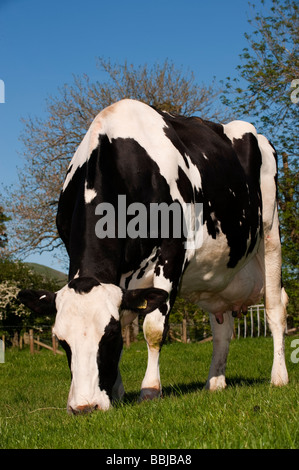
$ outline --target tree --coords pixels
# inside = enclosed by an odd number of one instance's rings
[[[17,295],[20,289],[43,289],[52,291],[56,291],[61,287],[58,281],[39,274],[33,271],[30,267],[23,263],[7,258],[0,258],[0,328],[2,332],[6,331],[7,326],[10,326],[9,334],[11,334],[11,327],[19,329],[27,325],[33,325],[37,326],[41,324],[46,325],[53,325],[53,319],[43,315],[38,316],[31,311],[17,300]]]
[[[220,91],[214,82],[211,86],[197,85],[192,72],[183,72],[167,60],[161,65],[157,64],[151,67],[145,65],[135,68],[132,64],[117,65],[99,58],[99,65],[109,78],[105,83],[91,81],[88,76],[74,77],[73,84],[64,86],[55,97],[50,97],[47,102],[47,118],[31,118],[24,120],[24,130],[21,138],[24,145],[25,166],[19,171],[19,184],[16,190],[8,191],[6,210],[12,217],[11,229],[14,242],[13,248],[19,256],[34,251],[52,250],[62,245],[56,230],[55,220],[58,199],[68,164],[92,121],[99,111],[114,102],[124,98],[134,98],[170,112],[180,113],[185,115],[198,114],[205,118],[219,119],[224,117],[215,104]]]
[[[240,56],[242,62],[237,68],[239,75],[235,80],[227,77],[225,94],[223,100],[240,119],[253,118],[258,130],[266,135],[274,145],[278,153],[279,173],[278,184],[283,258],[284,262],[283,272],[290,298],[290,310],[295,313],[298,305],[298,271],[299,243],[298,182],[299,178],[298,163],[299,109],[298,100],[294,99],[295,91],[293,87],[299,77],[299,56],[298,52],[299,40],[298,30],[299,24],[299,9],[297,1],[287,0],[262,0],[262,8],[269,8],[262,13],[256,12],[256,6],[251,4],[255,16],[249,21],[255,28],[252,34],[244,34],[250,46],[244,49]]]
[[[5,223],[9,221],[10,220],[12,220],[4,214],[2,205],[1,207],[0,205],[0,254],[3,249],[4,249],[8,242],[7,231]]]

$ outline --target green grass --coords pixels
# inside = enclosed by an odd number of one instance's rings
[[[5,364],[0,364],[0,448],[47,448],[51,449],[68,448],[129,449],[223,449],[298,448],[298,392],[299,364],[290,363],[292,337],[286,339],[286,352],[290,381],[286,387],[276,388],[269,385],[269,381],[272,362],[272,338],[232,340],[227,370],[227,390],[213,393],[204,390],[212,351],[212,344],[169,344],[164,346],[161,355],[161,374],[163,385],[163,399],[138,404],[139,387],[145,370],[147,354],[145,342],[139,342],[124,350],[122,362],[122,374],[127,394],[124,402],[105,412],[97,412],[83,416],[69,416],[65,410],[70,381],[66,358],[44,350],[31,357],[28,351],[6,350]]]

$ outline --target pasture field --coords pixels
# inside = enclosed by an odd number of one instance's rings
[[[6,350],[5,364],[0,364],[0,449],[7,449],[269,449],[298,448],[299,441],[298,430],[299,363],[291,363],[291,342],[295,337],[287,337],[286,342],[286,353],[290,382],[287,387],[275,388],[269,385],[270,372],[272,363],[272,338],[251,338],[232,341],[227,370],[228,387],[224,391],[211,393],[203,389],[208,372],[212,350],[212,343],[194,344],[167,344],[163,346],[160,363],[163,388],[163,399],[138,403],[139,388],[145,370],[147,357],[146,344],[142,342],[132,344],[130,348],[124,350],[121,366],[126,393],[125,401],[106,412],[95,412],[89,415],[71,416],[66,413],[66,404],[70,381],[70,375],[65,356],[55,355],[45,349],[31,356],[28,350]]]

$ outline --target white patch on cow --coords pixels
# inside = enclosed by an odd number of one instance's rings
[[[46,298],[46,295],[43,295],[38,299],[41,300],[44,298]]]
[[[85,202],[86,204],[91,203],[93,199],[97,196],[97,192],[93,189],[89,189],[87,188],[87,184],[85,181],[85,185],[84,196]]]
[[[101,124],[97,116],[92,123],[80,144],[75,153],[69,165],[69,171],[66,176],[63,187],[62,191],[64,191],[73,177],[78,168],[83,167],[84,163],[88,161],[92,153],[97,147],[99,143],[99,139],[98,141],[101,125]]]
[[[106,392],[99,389],[99,376],[97,358],[99,343],[112,317],[119,321],[119,309],[122,297],[122,292],[120,288],[111,284],[103,284],[94,287],[87,294],[80,294],[67,286],[58,291],[56,300],[57,314],[53,332],[61,340],[67,342],[71,349],[72,355],[71,365],[72,381],[68,401],[68,410],[75,410],[82,406],[90,405],[105,410],[109,408],[110,402]]]
[[[153,286],[153,280],[155,267],[157,262],[156,255],[158,247],[154,247],[150,255],[142,261],[138,269],[133,272],[133,271],[123,274],[121,278],[120,285],[123,289],[128,288],[128,289],[147,288]],[[126,285],[126,279],[130,277],[130,281],[127,287]],[[144,270],[144,274],[140,277],[140,272]]]
[[[114,107],[114,112],[108,113],[104,109],[102,126],[100,132],[107,135],[110,141],[117,138],[130,139],[134,139],[158,165],[161,174],[166,180],[170,188],[170,193],[173,199],[183,203],[183,199],[178,189],[176,182],[178,178],[178,167],[180,166],[188,177],[189,171],[183,157],[170,140],[166,137],[164,129],[168,127],[162,116],[146,104],[133,100],[125,99],[117,103]],[[198,169],[193,165],[190,160],[190,172],[195,176],[194,185],[198,188],[201,181]],[[191,181],[194,182],[191,176]]]
[[[263,204],[263,216],[264,230],[268,230],[273,221],[273,205],[275,201],[273,200],[273,196],[276,192],[275,177],[277,172],[276,163],[274,155],[274,151],[265,136],[258,134],[258,141],[261,152],[262,157],[261,180],[261,188]]]
[[[202,182],[200,173],[198,167],[194,164],[192,162],[189,156],[185,154],[185,156],[188,161],[189,165],[189,169],[187,168],[184,169],[185,173],[186,173],[193,186],[194,187],[198,190],[202,188]]]
[[[235,120],[227,124],[224,124],[223,127],[224,134],[233,142],[234,139],[240,139],[247,133],[251,133],[257,137],[257,133],[255,127],[251,124],[247,122],[239,120]]]
[[[167,292],[171,292],[172,290],[172,283],[169,279],[165,277],[164,273],[164,269],[163,266],[160,266],[160,270],[159,275],[155,274],[154,279],[154,287],[159,287],[157,288],[163,289]]]

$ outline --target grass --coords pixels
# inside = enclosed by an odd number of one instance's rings
[[[232,341],[227,370],[228,387],[225,391],[212,393],[204,390],[212,351],[212,344],[168,344],[163,347],[161,358],[161,374],[163,385],[163,399],[138,404],[139,387],[145,370],[147,355],[145,342],[139,342],[124,350],[122,361],[122,374],[127,395],[124,402],[105,412],[97,412],[83,416],[69,416],[65,410],[70,381],[70,376],[65,356],[55,356],[45,349],[31,357],[28,351],[6,350],[5,364],[0,364],[0,448],[5,449],[59,449],[64,448],[117,449],[225,449],[298,448],[298,391],[299,365],[290,362],[292,338],[286,338],[286,352],[290,381],[286,387],[276,388],[270,386],[269,381],[272,359],[272,338],[249,339]]]

